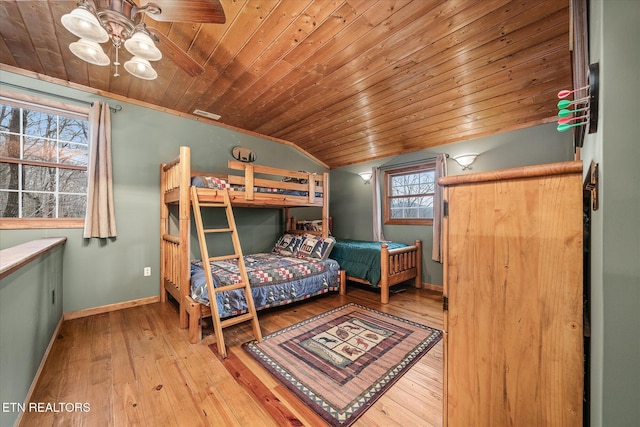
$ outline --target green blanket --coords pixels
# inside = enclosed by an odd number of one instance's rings
[[[339,264],[341,269],[346,270],[346,275],[369,281],[373,286],[378,287],[381,275],[380,255],[382,242],[363,241],[344,239],[336,239],[336,242],[328,258],[336,260]],[[402,243],[386,242],[390,250],[394,249],[409,246]]]

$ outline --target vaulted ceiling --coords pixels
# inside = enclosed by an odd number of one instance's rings
[[[78,39],[61,25],[61,17],[75,8],[77,1],[0,1],[0,63],[70,82],[178,112],[192,114],[196,108],[222,116],[218,122],[294,144],[331,168],[554,121],[558,90],[571,88],[570,23],[569,0],[411,0],[220,0],[227,20],[224,24],[177,22],[157,22],[145,15],[144,22],[162,36],[158,46],[165,56],[155,65],[159,78],[151,81],[137,79],[122,71],[119,77],[113,77],[113,66],[102,67],[85,63],[70,52],[68,45]],[[172,58],[168,38],[204,69],[190,74]],[[113,59],[114,48],[105,42],[104,51]],[[122,48],[120,63],[131,56]]]

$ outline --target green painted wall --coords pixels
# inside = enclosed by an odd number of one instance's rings
[[[460,166],[450,158],[448,162],[448,174],[452,175],[571,160],[574,156],[573,145],[570,133],[557,133],[556,125],[552,123],[535,127],[447,145],[394,157],[386,158],[332,170],[330,174],[331,188],[330,211],[333,218],[334,235],[345,238],[371,240],[373,235],[372,211],[373,195],[371,184],[364,184],[358,173],[371,170],[371,166],[387,166],[422,159],[432,158],[441,153],[448,153],[451,157],[465,153],[480,153],[470,170],[462,171]],[[428,226],[386,225],[383,230],[386,239],[408,243],[420,238],[423,242],[423,283],[442,285],[442,265],[431,260],[431,247],[433,238],[432,227]]]
[[[58,246],[0,281],[0,403],[4,404],[0,417],[0,426],[8,427],[13,425],[19,414],[16,405],[24,402],[26,395],[57,325],[62,318],[63,310],[63,258],[64,246]]]
[[[83,239],[81,229],[47,230],[0,230],[0,248],[5,248],[37,238],[51,236],[68,236],[64,259],[64,312],[73,311],[159,295],[159,232],[160,228],[159,169],[161,163],[170,161],[177,157],[180,145],[191,146],[193,170],[226,173],[232,147],[239,145],[251,148],[256,154],[258,163],[276,167],[291,168],[293,164],[297,169],[324,173],[324,168],[292,147],[205,123],[122,102],[111,100],[110,105],[122,104],[122,111],[112,115],[112,146],[115,205],[118,237],[112,240]],[[279,210],[261,209],[236,209],[236,218],[244,253],[269,250],[282,230],[283,215]],[[5,82],[88,101],[99,99],[94,95],[2,71],[0,79]],[[192,245],[193,257],[200,257],[196,239]],[[153,271],[151,277],[143,277],[143,269],[149,265]]]
[[[640,24],[640,2],[636,0],[590,0],[590,62],[600,65],[600,113],[597,133],[587,135],[583,150],[584,165],[589,165],[592,160],[600,166],[600,208],[592,213],[591,244],[592,248],[591,261],[591,425],[595,427],[628,427],[640,425],[640,307],[640,170],[637,165],[640,158],[640,108],[637,103],[640,98]]]

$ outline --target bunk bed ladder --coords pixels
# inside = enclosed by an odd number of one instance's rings
[[[191,197],[198,237],[209,296],[212,315],[218,350],[221,357],[226,358],[227,356],[223,333],[223,328],[251,320],[254,336],[257,342],[262,342],[262,336],[255,306],[253,300],[236,226],[228,190],[218,190],[223,197],[223,202],[200,202],[197,187],[191,187]],[[216,294],[224,290],[244,289],[248,309],[247,313],[226,319],[221,320],[216,300]],[[228,260],[237,258],[238,266],[241,277],[241,282],[219,288],[215,288],[212,277],[210,261]],[[211,257],[209,255],[206,239],[206,233],[226,233],[230,233],[234,250],[234,254]],[[224,208],[227,218],[228,228],[220,228],[204,229],[201,211],[202,208]]]

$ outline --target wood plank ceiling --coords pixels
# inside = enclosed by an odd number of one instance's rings
[[[558,90],[571,88],[571,59],[569,47],[569,0],[538,1],[528,0],[221,0],[226,16],[226,24],[157,23],[147,17],[144,21],[166,35],[206,69],[203,74],[192,78],[165,55],[156,65],[158,80],[144,81],[123,73],[114,78],[112,67],[100,67],[80,61],[69,51],[68,44],[78,39],[60,24],[61,16],[75,8],[76,0],[72,1],[0,1],[0,53],[1,63],[188,114],[197,109],[219,114],[221,123],[293,143],[331,168],[554,121]],[[113,48],[104,43],[105,52],[113,59]],[[120,63],[129,59],[129,54],[122,49]]]

